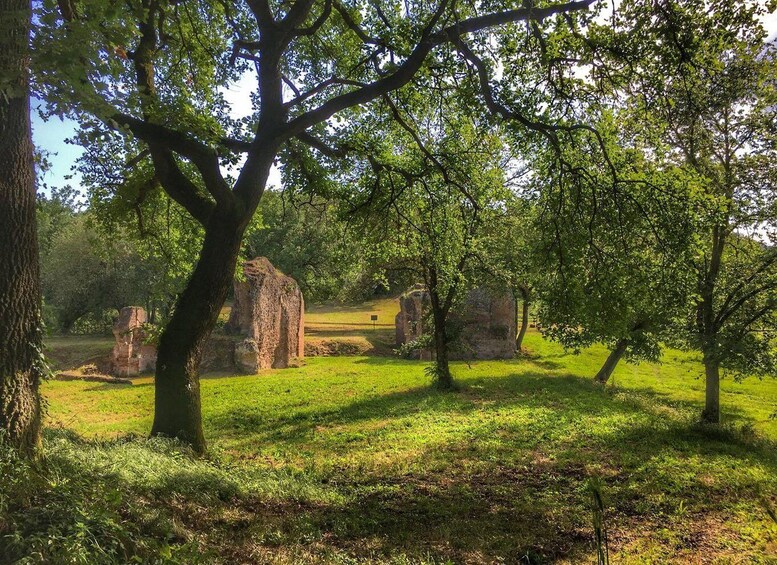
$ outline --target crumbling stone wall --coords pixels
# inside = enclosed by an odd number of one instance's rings
[[[463,326],[461,334],[462,345],[461,358],[488,359],[503,359],[514,358],[516,351],[515,347],[516,333],[515,300],[511,292],[498,292],[483,288],[475,288],[468,292],[461,314],[461,322]]]
[[[430,301],[428,292],[422,285],[416,285],[399,297],[400,311],[395,318],[395,334],[397,347],[413,341],[424,334],[424,315],[430,307]],[[417,352],[422,360],[431,360],[431,352],[425,348]]]
[[[248,336],[235,346],[235,363],[242,370],[254,372],[260,369],[288,367],[293,361],[304,357],[304,299],[296,281],[275,269],[267,258],[259,257],[244,263],[243,269],[246,281],[235,281],[234,291],[235,299],[225,331]]]
[[[122,309],[118,319],[113,327],[113,333],[116,341],[113,350],[112,360],[113,364],[113,373],[118,376],[136,376],[141,373],[155,370],[156,362],[156,348],[152,345],[143,344],[147,336],[143,326],[147,321],[147,315],[143,307],[135,306],[129,306]]]
[[[459,334],[457,342],[450,352],[450,359],[505,359],[514,357],[515,353],[516,324],[514,299],[511,292],[498,292],[483,288],[476,288],[469,291],[460,308],[449,314],[449,323],[451,327],[456,327]],[[424,315],[430,306],[428,292],[422,287],[416,286],[400,297],[400,310],[395,319],[396,341],[398,346],[417,339],[426,331],[431,332],[433,328],[424,328]],[[419,353],[421,359],[431,359],[432,351],[422,349]]]
[[[236,346],[241,340],[241,336],[234,336],[224,335],[214,332],[209,337],[203,347],[203,354],[200,366],[200,373],[211,373],[216,372],[230,374],[234,374],[238,369],[235,363],[235,350]]]

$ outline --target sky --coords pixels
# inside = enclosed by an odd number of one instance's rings
[[[75,188],[80,187],[80,177],[73,168],[78,158],[84,153],[80,146],[65,142],[73,136],[78,126],[73,120],[54,117],[45,120],[40,117],[38,110],[45,103],[34,98],[31,102],[32,113],[31,117],[34,143],[38,149],[46,151],[50,167],[42,176],[42,184],[52,187],[62,187],[68,184]],[[239,82],[232,85],[224,93],[226,100],[231,104],[234,118],[240,118],[251,114],[250,94],[255,88],[255,79],[253,73],[245,74]],[[270,185],[280,185],[279,171],[274,170],[270,177]],[[47,188],[42,191],[48,192]]]
[[[33,138],[36,147],[47,152],[50,169],[42,175],[42,183],[50,187],[62,187],[69,184],[75,188],[80,188],[80,178],[73,168],[78,158],[84,152],[79,146],[66,143],[76,130],[77,124],[71,120],[64,120],[54,117],[45,122],[39,115],[37,110],[43,102],[33,99],[32,104],[33,109],[32,116]],[[253,73],[249,73],[223,93],[232,106],[236,118],[251,114],[250,95],[256,84]],[[777,36],[777,13],[772,13],[763,18],[764,26],[772,40]],[[280,174],[275,168],[270,174],[269,185],[280,186]],[[73,178],[67,179],[71,174]]]

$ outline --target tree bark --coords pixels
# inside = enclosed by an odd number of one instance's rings
[[[35,184],[29,98],[29,61],[28,50],[31,9],[29,0],[0,0],[0,21],[3,27],[0,42],[0,123],[0,426],[6,441],[25,454],[32,454],[40,442],[41,406],[38,388],[43,371],[41,350],[42,345],[41,298],[35,211]]]
[[[712,424],[720,424],[719,398],[720,394],[719,383],[720,358],[718,354],[718,336],[721,329],[716,322],[715,307],[715,292],[723,260],[723,254],[727,245],[729,225],[714,226],[711,236],[712,238],[709,266],[702,274],[700,282],[700,293],[701,299],[697,307],[697,331],[705,369],[705,407],[701,415],[702,421]]]
[[[186,288],[180,296],[173,313],[160,338],[155,379],[155,415],[151,434],[177,438],[192,446],[195,452],[203,454],[207,448],[202,428],[199,371],[204,345],[215,325],[221,308],[232,284],[239,254],[245,223],[230,214],[216,211],[208,224],[200,257]]]
[[[604,364],[594,378],[594,381],[601,384],[606,384],[613,372],[615,368],[624,355],[629,341],[625,338],[621,338],[616,344],[615,348],[610,353]]]
[[[450,372],[448,352],[448,340],[446,324],[455,289],[449,287],[448,294],[445,298],[440,296],[437,271],[435,267],[426,266],[425,279],[429,294],[434,325],[435,371],[436,385],[443,390],[452,390],[454,385],[452,376]]]
[[[717,358],[712,354],[705,352],[703,359],[705,370],[705,407],[702,413],[702,420],[707,423],[716,424],[720,424],[720,364]]]
[[[443,309],[434,306],[434,300],[433,303],[434,335],[436,362],[436,375],[438,387],[443,390],[450,390],[454,388],[453,378],[450,371],[448,349],[448,341],[446,327],[447,316]]]
[[[522,315],[520,329],[516,339],[516,351],[520,352],[522,347],[522,343],[528,328],[529,320],[529,312],[530,306],[529,293],[528,289],[521,287],[520,289],[522,304]]]

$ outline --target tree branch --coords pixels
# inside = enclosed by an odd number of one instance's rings
[[[318,18],[313,23],[311,26],[297,29],[294,33],[295,36],[310,36],[315,34],[326,21],[331,13],[332,5],[332,0],[325,0],[325,6]]]
[[[355,33],[363,43],[382,46],[385,46],[384,42],[380,39],[371,37],[357,24],[348,11],[338,0],[334,0],[333,3],[334,7],[342,18],[347,27]]]
[[[541,8],[525,8],[484,15],[467,19],[447,27],[437,32],[432,33],[431,28],[438,20],[441,14],[439,9],[427,25],[419,42],[405,61],[392,73],[360,88],[332,98],[317,108],[301,115],[290,121],[285,128],[284,133],[285,140],[292,137],[317,123],[322,122],[341,110],[370,101],[384,94],[400,88],[407,84],[421,67],[428,54],[436,47],[449,42],[453,42],[463,35],[509,23],[528,20],[541,20],[557,14],[587,9],[595,0],[580,0]]]
[[[158,147],[151,143],[150,147],[153,164],[159,181],[166,193],[189,212],[195,219],[203,225],[207,225],[211,214],[215,208],[214,202],[205,197],[198,189],[196,185],[181,171],[171,152]]]

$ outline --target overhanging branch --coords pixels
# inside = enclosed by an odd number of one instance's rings
[[[435,32],[430,31],[441,15],[439,9],[431,19],[424,31],[419,42],[405,61],[392,73],[362,87],[335,97],[290,121],[283,132],[285,139],[292,137],[314,125],[326,120],[336,113],[347,108],[368,102],[384,94],[400,88],[407,84],[421,67],[425,59],[433,49],[443,44],[455,41],[464,35],[510,23],[529,20],[542,20],[557,14],[586,10],[595,0],[581,0],[540,8],[524,8],[489,14],[467,19]]]

